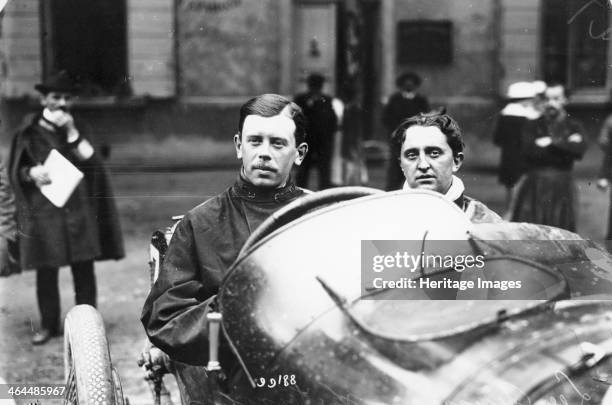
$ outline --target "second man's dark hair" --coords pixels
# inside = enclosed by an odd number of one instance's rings
[[[294,133],[296,145],[306,141],[306,119],[300,107],[290,100],[277,94],[264,94],[255,97],[249,100],[241,106],[238,130],[241,135],[245,119],[249,115],[256,115],[264,117],[271,117],[280,114],[287,106],[287,115],[294,121],[296,128]]]

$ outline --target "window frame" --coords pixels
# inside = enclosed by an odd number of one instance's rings
[[[587,105],[607,103],[610,98],[610,91],[612,88],[612,6],[608,5],[607,9],[608,19],[608,35],[609,39],[605,40],[607,45],[606,65],[609,67],[606,69],[605,84],[599,87],[584,87],[576,88],[574,85],[575,73],[574,75],[575,63],[575,51],[574,46],[576,39],[575,29],[571,29],[571,25],[567,24],[568,30],[568,36],[566,66],[567,71],[565,79],[568,88],[571,92],[572,96],[569,102],[573,105]],[[550,3],[543,0],[541,3],[540,42],[540,50],[539,54],[540,60],[539,66],[540,76],[544,78],[545,68],[545,53],[546,26],[545,21],[546,11],[546,7],[550,7]],[[569,5],[570,0],[565,0]],[[572,16],[568,15],[568,21]],[[584,0],[590,2],[594,0]],[[593,3],[592,7],[597,5]]]

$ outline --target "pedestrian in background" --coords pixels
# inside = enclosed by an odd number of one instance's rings
[[[415,73],[410,72],[400,75],[396,80],[397,91],[390,98],[383,111],[383,123],[389,137],[389,148],[391,157],[388,163],[386,185],[386,190],[388,191],[400,189],[404,182],[404,177],[397,159],[399,155],[399,145],[391,140],[391,135],[401,122],[405,119],[430,110],[430,106],[426,97],[417,92],[423,80]]]
[[[70,264],[73,275],[76,303],[96,306],[96,283],[94,271],[94,260],[117,259],[124,257],[124,251],[116,209],[107,175],[102,163],[85,133],[85,126],[76,122],[69,110],[76,87],[66,72],[60,72],[34,88],[40,93],[41,112],[27,118],[24,125],[16,134],[11,147],[9,167],[10,178],[15,194],[19,235],[20,266],[24,269],[36,269],[36,290],[41,319],[41,329],[32,336],[32,344],[42,344],[60,333],[60,299],[58,281],[58,268]],[[83,178],[62,207],[56,206],[42,194],[40,187],[51,183],[50,172],[43,164],[53,149],[58,152],[84,174]]]
[[[572,231],[576,231],[576,193],[572,170],[575,161],[581,159],[586,149],[585,133],[581,124],[569,117],[565,109],[567,98],[564,86],[556,84],[547,87],[545,91],[544,112],[542,117],[528,123],[524,133],[523,151],[526,161],[527,174],[517,187],[515,198],[511,205],[512,221],[521,222],[528,222],[559,227]]]
[[[357,92],[351,86],[347,86],[344,92],[344,102],[336,98],[332,99],[332,105],[338,119],[338,130],[336,134],[335,139],[332,163],[332,184],[339,186],[360,186],[368,183],[368,173],[362,146],[363,138],[363,110],[359,102]]]
[[[332,187],[331,176],[331,168],[335,134],[338,126],[338,119],[332,105],[333,98],[329,95],[322,93],[325,79],[321,74],[314,73],[307,76],[307,92],[299,94],[295,97],[295,103],[300,106],[307,120],[308,148],[308,153],[301,165],[297,170],[296,183],[299,187],[308,188],[309,174],[312,165],[316,166],[318,171],[319,189],[321,190]]]
[[[508,103],[499,114],[493,136],[493,143],[501,148],[500,163],[498,169],[498,180],[506,188],[506,210],[509,209],[513,188],[525,170],[525,162],[522,155],[522,134],[527,122],[539,118],[540,114],[535,107],[535,99],[538,94],[544,92],[546,88],[537,83],[527,82],[515,82],[508,87],[507,95]]]

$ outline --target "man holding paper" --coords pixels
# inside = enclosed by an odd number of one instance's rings
[[[58,268],[70,264],[73,275],[76,303],[96,306],[96,285],[93,260],[118,259],[124,256],[123,246],[117,213],[106,172],[92,145],[68,110],[76,87],[65,72],[61,72],[44,83],[34,86],[41,94],[42,112],[28,118],[13,140],[10,156],[10,177],[15,193],[19,239],[20,264],[23,269],[37,269],[36,288],[39,308],[41,315],[41,328],[32,338],[32,344],[43,344],[53,336],[60,334],[60,300],[58,282]]]

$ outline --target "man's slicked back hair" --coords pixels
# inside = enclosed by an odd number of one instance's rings
[[[433,127],[437,127],[446,137],[448,143],[455,157],[464,150],[464,144],[462,138],[462,132],[457,122],[450,116],[446,114],[434,113],[418,113],[420,114],[405,119],[395,130],[392,135],[393,142],[397,142],[401,147],[405,139],[406,130],[412,126]]]
[[[264,94],[255,97],[249,100],[241,106],[240,111],[239,126],[238,130],[241,135],[245,119],[249,115],[256,115],[264,117],[272,117],[278,115],[287,107],[286,114],[294,121],[296,128],[294,133],[296,146],[306,141],[306,119],[300,107],[290,100],[277,94]]]

